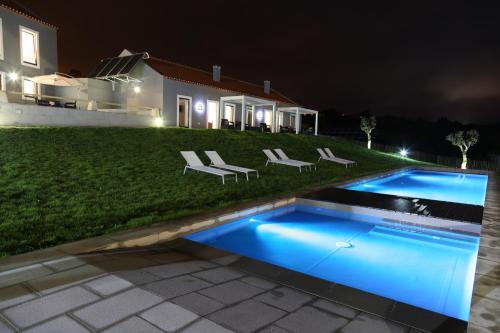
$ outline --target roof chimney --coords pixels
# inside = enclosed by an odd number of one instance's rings
[[[221,78],[221,66],[215,65],[213,65],[213,81],[220,82]]]
[[[271,82],[269,80],[265,80],[264,83],[264,93],[266,94],[270,94],[270,86]]]

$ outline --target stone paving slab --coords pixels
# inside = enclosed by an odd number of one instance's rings
[[[50,318],[54,317],[81,306],[95,301],[99,299],[98,296],[86,290],[79,286],[76,286],[50,295],[41,297],[12,307],[4,311],[5,316],[17,326],[23,328],[30,326]]]
[[[181,333],[233,333],[234,331],[229,330],[209,320],[203,318],[203,319],[197,321],[181,331]]]
[[[214,299],[222,303],[227,304],[233,304],[249,298],[254,296],[263,292],[263,290],[259,288],[255,287],[239,281],[232,281],[202,290],[199,293]]]
[[[32,299],[37,296],[24,286],[22,285],[16,285],[0,289],[0,310],[26,301]]]
[[[144,290],[137,288],[135,288],[103,300],[88,306],[75,312],[74,315],[96,329],[102,329],[129,316],[146,309],[161,302],[162,298]]]
[[[128,281],[133,284],[137,286],[142,285],[159,280],[161,279],[161,278],[146,271],[142,270],[127,270],[123,271],[120,271],[115,273],[115,275],[123,279]]]
[[[312,300],[313,298],[312,296],[286,287],[282,287],[277,289],[272,290],[264,294],[255,297],[255,300],[265,303],[289,312],[296,310]]]
[[[154,307],[148,310],[140,315],[142,318],[158,327],[167,332],[173,332],[178,330],[186,326],[194,321],[200,317],[194,313],[187,310],[175,304],[169,302],[165,302]]]
[[[79,267],[38,278],[31,279],[28,283],[33,289],[43,294],[48,294],[76,284],[88,279],[100,276],[105,273],[104,271],[91,265],[85,265]]]
[[[212,263],[205,261],[189,261],[187,262],[183,262],[152,267],[144,269],[145,271],[163,278],[168,278],[183,275],[200,271],[205,269],[217,267]]]
[[[243,276],[244,274],[229,268],[223,267],[220,267],[212,269],[203,271],[192,274],[194,276],[199,278],[216,284],[225,282],[239,278]]]
[[[214,321],[226,327],[228,327],[238,332],[248,333],[253,332],[270,324],[286,314],[286,312],[253,300],[248,300],[234,306],[221,310],[209,316],[209,319]]]
[[[470,315],[469,322],[477,326],[489,329],[495,332],[500,332],[500,302],[495,301],[490,299],[478,296],[473,296],[472,302],[472,306]]]
[[[7,324],[0,320],[0,332],[3,333],[9,333],[14,332],[14,331],[11,327],[7,326]]]
[[[258,277],[252,276],[246,276],[248,277],[241,278],[240,281],[244,282],[251,285],[264,290],[269,290],[274,288],[278,285],[275,283]]]
[[[163,331],[141,318],[134,316],[102,332],[105,333],[165,333]]]
[[[50,269],[40,264],[34,264],[29,266],[16,268],[17,269],[8,270],[0,272],[0,288],[1,288],[16,284],[38,277],[45,276],[54,272]]]
[[[115,293],[124,289],[130,288],[134,285],[128,281],[118,277],[114,275],[108,275],[103,277],[95,279],[85,284],[86,287],[99,294],[103,296],[107,296]]]
[[[272,325],[267,327],[262,330],[259,331],[259,333],[290,333],[290,332],[284,329],[277,326]]]
[[[479,258],[478,257],[476,269],[476,273],[479,274],[488,276],[492,278],[500,279],[500,264],[487,260]]]
[[[144,288],[153,292],[167,299],[176,297],[205,288],[212,286],[212,284],[197,278],[190,275],[183,275],[171,279],[163,280],[151,283],[144,286]]]
[[[48,267],[56,271],[61,271],[73,268],[84,265],[87,263],[82,259],[77,257],[71,256],[67,256],[69,257],[64,257],[44,262],[43,265]]]
[[[492,278],[482,275],[477,275],[476,273],[476,277],[474,287],[474,294],[488,298],[493,300],[500,301],[500,280]]]
[[[354,309],[337,303],[335,303],[321,299],[313,303],[312,306],[331,313],[337,315],[350,319],[351,319],[355,318],[358,314],[360,312]]]
[[[301,333],[306,332],[325,333],[329,333],[333,332],[350,322],[346,319],[341,317],[328,314],[311,307],[303,307],[297,311],[281,319],[274,324],[291,332]]]
[[[223,304],[203,295],[196,293],[190,293],[173,299],[172,302],[177,304],[201,316],[204,316],[211,313],[221,309],[225,306]]]
[[[32,328],[23,333],[90,333],[90,331],[82,325],[74,320],[66,316],[62,316],[39,325]]]

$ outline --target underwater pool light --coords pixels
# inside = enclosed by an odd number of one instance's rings
[[[340,241],[338,242],[336,242],[336,247],[347,248],[353,247],[351,246],[353,245],[349,242],[346,242]]]

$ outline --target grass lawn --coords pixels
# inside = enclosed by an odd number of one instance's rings
[[[329,138],[286,134],[266,134],[220,130],[94,128],[1,128],[0,133],[0,256],[24,252],[98,235],[113,231],[170,220],[256,198],[266,197],[417,163],[390,155],[368,150],[354,144]],[[179,150],[196,150],[204,161],[208,161],[202,150],[217,150],[228,163],[259,169],[262,178],[245,182],[243,175],[237,185],[229,176],[224,187],[219,177],[192,172],[183,177],[184,159],[179,155]],[[264,166],[266,159],[260,149],[281,147],[293,158],[316,162],[318,156],[315,147],[331,147],[336,155],[358,161],[358,167],[348,169],[329,162],[320,162],[317,172],[299,174],[298,169],[284,166]]]

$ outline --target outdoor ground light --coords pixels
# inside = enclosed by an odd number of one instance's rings
[[[162,127],[164,125],[163,118],[161,117],[156,117],[154,120],[154,125],[157,127]]]
[[[400,150],[400,155],[403,157],[407,157],[409,153],[407,149],[404,148]]]
[[[18,78],[18,74],[16,72],[12,72],[8,74],[9,79],[12,81],[16,81]]]

